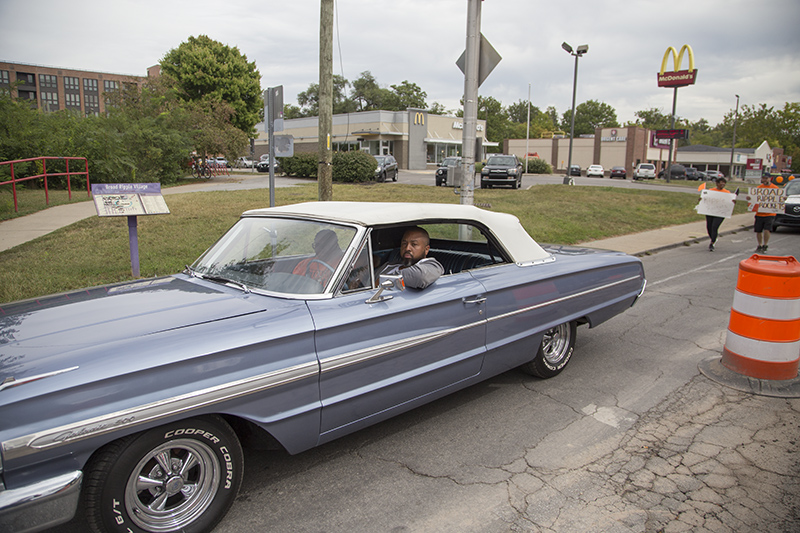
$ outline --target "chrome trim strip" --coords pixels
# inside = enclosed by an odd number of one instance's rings
[[[461,326],[437,331],[395,341],[334,356],[321,360],[321,372],[324,373],[385,356],[395,352],[411,348],[440,339],[477,326],[485,325],[486,319]]]
[[[313,361],[285,369],[278,370],[174,397],[118,411],[12,439],[2,443],[5,460],[11,460],[31,454],[40,449],[45,449],[109,433],[123,427],[137,426],[147,422],[155,421],[221,402],[238,398],[317,375],[319,370],[318,362]]]
[[[629,278],[628,278],[573,294],[568,296],[561,297],[507,313],[489,318],[488,321],[492,322],[521,314],[533,310],[545,307],[554,304],[562,302],[596,292],[641,278],[638,276],[634,276]]]
[[[12,376],[5,379],[0,386],[0,391],[28,383],[51,377],[78,369],[78,365],[73,367],[67,368],[30,377],[17,380]]]

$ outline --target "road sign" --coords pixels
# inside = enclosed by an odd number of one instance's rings
[[[479,66],[478,81],[479,87],[497,65],[502,58],[499,54],[481,33],[480,38]],[[465,50],[456,63],[462,73],[466,74],[465,70],[466,52]]]

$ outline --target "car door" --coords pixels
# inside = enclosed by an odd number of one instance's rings
[[[378,303],[365,303],[377,289],[362,290],[326,300],[311,300],[308,304],[316,329],[316,347],[321,367],[320,388],[322,403],[320,443],[328,441],[437,398],[474,381],[481,371],[485,349],[485,320],[483,308],[482,287],[468,272],[443,276],[424,290],[409,289],[391,292],[392,298]]]

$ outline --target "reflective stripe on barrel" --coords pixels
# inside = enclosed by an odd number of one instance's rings
[[[754,255],[741,263],[722,360],[722,364],[735,372],[759,379],[781,380],[792,379],[797,376],[800,359],[800,267],[794,257],[761,256]]]

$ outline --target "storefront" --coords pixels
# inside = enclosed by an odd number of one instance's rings
[[[409,109],[405,111],[385,111],[381,110],[333,115],[331,145],[334,151],[360,150],[375,155],[392,154],[397,160],[401,169],[423,170],[440,162],[447,156],[461,156],[463,123],[461,118],[429,114],[426,110]],[[280,134],[293,136],[295,152],[316,152],[318,148],[318,116],[284,120],[284,130]],[[260,136],[255,142],[255,157],[268,153],[269,146],[263,123],[257,126]],[[485,142],[485,120],[479,120],[477,126],[478,148],[498,144]],[[482,150],[476,154],[476,160],[484,159]]]

